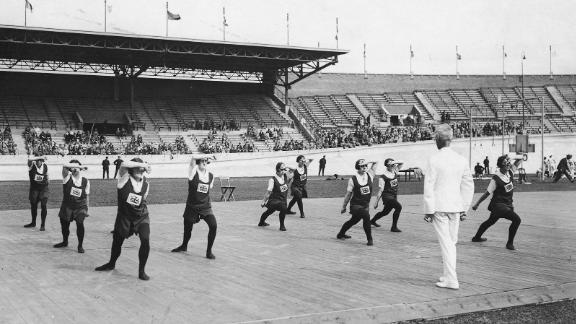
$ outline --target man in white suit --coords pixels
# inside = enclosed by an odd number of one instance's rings
[[[454,133],[448,124],[443,124],[436,127],[435,140],[439,151],[429,159],[425,172],[424,191],[424,198],[425,220],[433,224],[440,244],[443,262],[443,275],[436,284],[440,288],[459,289],[459,285],[456,272],[456,247],[460,218],[467,211],[471,204],[474,191],[474,185],[471,172],[468,165],[468,161],[449,147]]]

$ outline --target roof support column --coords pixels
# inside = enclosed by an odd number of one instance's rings
[[[288,70],[286,67],[284,74],[284,100],[285,106],[284,104],[285,110],[285,114],[288,114],[289,112],[290,107],[289,106],[289,88],[290,88],[288,76]]]

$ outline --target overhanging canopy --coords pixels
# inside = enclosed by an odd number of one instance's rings
[[[232,79],[262,81],[262,75],[267,72],[288,71],[296,74],[298,80],[337,62],[337,57],[348,52],[341,50],[216,41],[212,41],[120,34],[21,27],[0,25],[0,70],[33,70],[57,72],[74,72],[114,74],[120,73],[138,75],[211,79],[221,77]]]

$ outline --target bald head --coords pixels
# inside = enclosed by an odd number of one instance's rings
[[[453,137],[453,131],[449,124],[441,124],[436,127],[435,138],[435,139],[438,149],[449,146]]]

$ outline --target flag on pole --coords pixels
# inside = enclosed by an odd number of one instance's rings
[[[522,60],[526,60],[526,56],[525,53],[522,53]]]
[[[412,48],[412,45],[410,45],[410,57],[413,58],[414,58],[414,52]]]
[[[507,58],[507,54],[508,53],[504,52],[504,57]]]
[[[170,20],[180,20],[181,18],[182,17],[178,14],[171,13],[168,9],[167,12],[167,19]]]
[[[338,36],[339,30],[338,24],[339,25],[338,21],[338,17],[336,17],[336,29],[335,40],[339,41],[338,40]]]
[[[33,11],[33,7],[31,3],[27,0],[25,0],[25,6],[27,10],[28,8],[31,12]]]
[[[225,7],[223,7],[223,26],[227,27],[229,26],[227,22],[225,10]]]
[[[456,53],[456,56],[457,60],[461,60],[462,58],[461,54],[460,53]]]

